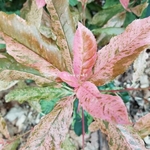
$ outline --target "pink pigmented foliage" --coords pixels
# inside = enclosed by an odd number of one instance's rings
[[[46,3],[45,0],[36,0],[36,3],[39,9],[43,7],[43,5],[44,7]]]
[[[75,34],[73,46],[73,55],[74,53],[73,66],[74,72],[77,77],[80,81],[85,81],[90,77],[92,73],[92,69],[95,63],[97,56],[97,46],[95,38],[91,31],[85,27],[80,23],[78,23],[78,28]]]
[[[120,2],[124,8],[124,9],[128,10],[129,1],[131,0],[120,0]]]
[[[105,94],[101,94],[97,88],[94,84],[88,81],[86,81],[81,85],[77,91],[76,95],[80,102],[80,105],[88,112],[94,117],[102,119],[110,122],[114,122],[118,124],[130,124],[130,120],[129,122],[127,111],[125,106],[123,102],[119,96],[113,96]]]
[[[65,82],[70,86],[73,87],[77,88],[79,85],[76,77],[75,76],[75,75],[70,74],[67,72],[61,72],[57,74],[59,75],[58,76]]]

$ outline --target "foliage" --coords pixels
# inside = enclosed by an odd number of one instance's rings
[[[14,14],[10,15],[0,11],[0,43],[6,46],[1,48],[0,55],[0,82],[5,83],[3,89],[9,88],[21,80],[29,79],[34,80],[37,85],[34,87],[18,89],[10,92],[6,97],[6,101],[16,100],[20,102],[27,101],[31,104],[34,102],[41,107],[41,113],[47,114],[41,120],[39,124],[35,126],[22,150],[32,149],[36,150],[41,149],[63,149],[67,140],[67,136],[73,111],[73,103],[77,97],[79,101],[79,107],[81,107],[89,113],[86,125],[89,125],[93,117],[95,121],[91,126],[91,130],[99,129],[103,132],[108,135],[110,149],[145,149],[144,145],[141,139],[149,133],[149,125],[146,121],[148,117],[144,117],[134,125],[130,120],[125,106],[121,98],[116,94],[114,95],[104,94],[99,90],[97,86],[102,86],[124,72],[140,53],[142,51],[150,47],[150,17],[133,21],[124,31],[123,33],[116,36],[111,39],[108,45],[105,45],[101,50],[97,51],[97,45],[95,37],[89,29],[85,27],[82,23],[78,22],[77,30],[75,31],[77,23],[71,13],[68,1],[66,0],[61,1],[57,0],[28,0],[21,11],[21,17]],[[85,18],[86,6],[89,1],[80,1],[78,9],[83,8],[82,12],[83,22],[85,21],[87,26],[95,28],[104,27],[109,27],[115,17],[118,21],[118,17],[123,14],[123,20],[118,27],[120,27],[124,24],[126,12],[121,4],[117,3],[110,7],[110,3],[106,0],[106,4],[102,6],[102,10],[98,12],[89,20]],[[1,138],[2,147],[6,149],[9,142],[9,138],[5,124],[0,126],[0,130],[7,140]],[[121,1],[126,10],[130,9],[137,15],[135,8],[142,5],[142,12],[147,7],[147,2],[145,2],[146,5],[127,3],[126,4]],[[76,119],[80,119],[76,109],[74,113]],[[77,122],[73,122],[75,128]],[[81,134],[80,130],[75,132]],[[97,19],[101,15],[101,20]],[[51,108],[47,108],[48,104]],[[2,119],[1,124],[4,124]],[[112,14],[112,9],[114,10]]]

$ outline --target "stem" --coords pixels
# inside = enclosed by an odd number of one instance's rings
[[[85,129],[84,116],[84,111],[82,107],[82,147],[83,145],[82,149],[84,150],[84,141]]]
[[[81,19],[84,26],[85,24],[85,18],[86,20],[85,16],[85,12],[87,1],[88,0],[82,0],[81,2],[82,6],[82,10]]]
[[[146,90],[150,90],[150,87],[146,87],[148,88],[128,88],[115,90],[99,90],[102,92],[120,92],[129,91],[133,91]]]

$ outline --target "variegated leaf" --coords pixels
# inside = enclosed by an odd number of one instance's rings
[[[98,58],[96,62],[94,70],[94,74],[91,78],[90,81],[91,81],[97,85],[102,85],[112,80],[120,74],[122,74],[135,59],[140,53],[140,52],[149,47],[150,47],[150,17],[148,17],[148,18],[136,20],[131,23],[121,35],[116,36],[111,39],[109,44],[102,48],[98,53]]]
[[[61,145],[65,139],[69,129],[70,121],[72,113],[72,104],[74,99],[73,96],[72,96],[62,99],[62,100],[54,109],[41,120],[39,124],[35,126],[33,131],[31,133],[26,144],[22,149],[23,150],[45,150],[52,150],[54,149],[59,150],[61,149]]]
[[[8,70],[1,70],[0,68],[0,80],[2,81],[9,82],[13,81],[20,80],[30,79],[35,81],[37,85],[41,86],[42,85],[47,85],[54,84],[54,82],[52,82],[52,81],[41,76],[35,75],[31,73],[24,72],[22,71],[12,70],[6,69]]]
[[[75,34],[73,48],[73,55],[74,53],[73,64],[74,74],[75,74],[79,81],[85,81],[91,76],[92,72],[93,64],[94,66],[97,56],[97,47],[96,40],[94,36],[90,30],[85,27],[80,23],[78,23],[78,27]]]
[[[150,134],[150,113],[148,113],[148,114],[140,118],[134,125],[134,127],[138,134],[143,138],[144,138]]]
[[[49,62],[56,67],[61,70],[65,70],[61,54],[54,41],[43,36],[42,36],[38,30],[34,25],[27,22],[25,20],[14,14],[9,15],[3,12],[0,12],[0,31],[6,34],[27,47],[38,54]]]
[[[69,4],[67,0],[45,0],[47,4],[47,8],[50,14],[51,18],[51,23],[52,29],[57,38],[56,41],[56,42],[58,46],[60,51],[59,51],[62,55],[64,64],[63,62],[62,66],[66,68],[67,72],[68,70],[71,74],[72,72],[72,61],[71,57],[72,53],[72,47],[73,39],[75,28],[71,14],[69,7]]]
[[[144,145],[144,143],[141,139],[140,137],[135,131],[132,126],[127,126],[117,125],[109,122],[109,123],[105,121],[99,120],[97,120],[91,124],[89,128],[91,132],[92,131],[96,129],[100,129],[103,133],[107,135],[108,142],[110,150],[147,150]]]
[[[71,95],[74,93],[71,90],[63,88],[64,87],[59,87],[49,86],[47,87],[28,87],[20,89],[16,89],[9,92],[5,97],[6,102],[11,102],[9,101],[15,100],[21,103],[25,101],[38,101],[42,99],[45,100],[60,99],[67,96]]]
[[[15,60],[22,64],[32,68],[38,70],[41,74],[49,79],[54,81],[57,76],[57,74],[59,71],[54,66],[38,55],[34,52],[29,49],[23,45],[17,42],[10,37],[6,35],[1,32],[0,31],[0,36],[2,36],[4,40],[5,40],[7,53],[13,57],[14,57]]]
[[[118,124],[130,124],[130,120],[129,122],[127,111],[125,106],[122,100],[119,96],[114,96],[103,94],[101,94],[95,85],[88,81],[86,81],[79,87],[76,94],[80,104],[86,111],[94,117],[109,121],[110,122],[114,122]]]
[[[67,72],[60,72],[58,75],[61,79],[69,85],[69,86],[77,88],[79,86],[78,81],[75,75],[73,75]]]

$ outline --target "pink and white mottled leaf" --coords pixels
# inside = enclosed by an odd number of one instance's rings
[[[73,75],[67,72],[61,72],[57,74],[59,75],[58,76],[65,82],[72,87],[78,88],[77,87],[79,86],[78,81],[75,75]]]
[[[54,149],[59,150],[61,149],[61,145],[62,143],[65,139],[69,129],[71,116],[72,116],[72,105],[74,98],[73,96],[69,96],[62,99],[51,112],[51,113],[48,114],[41,120],[39,124],[35,126],[33,131],[31,133],[26,144],[22,149],[23,150],[52,150]]]
[[[36,3],[39,9],[45,6],[46,3],[45,0],[36,0]]]
[[[150,133],[150,113],[148,113],[148,114],[140,118],[134,125],[134,127],[138,134],[143,138],[149,135]]]
[[[59,70],[55,68],[52,64],[47,61],[34,52],[29,49],[23,45],[17,42],[10,37],[5,34],[4,35],[1,31],[0,33],[0,36],[2,36],[4,40],[5,40],[7,53],[13,57],[18,62],[29,67],[33,68],[37,70],[43,75],[48,78],[53,80],[54,81],[57,76],[57,74],[59,71]]]
[[[149,47],[150,47],[150,17],[147,17],[149,18],[135,20],[129,25],[123,33],[119,35],[114,37],[111,39],[109,44],[104,47],[98,52],[98,56],[94,69],[94,73],[91,78],[90,80],[97,85],[102,85],[112,80],[120,74],[121,74],[126,71],[128,67],[136,58],[140,53],[142,51]]]
[[[94,117],[102,119],[110,122],[114,122],[118,124],[130,124],[128,117],[127,111],[125,106],[122,100],[119,96],[114,96],[103,94],[100,93],[96,86],[92,83],[88,81],[86,81],[81,85],[77,91],[76,95],[79,100],[81,106]]]
[[[110,150],[148,150],[145,147],[143,140],[140,137],[137,132],[136,133],[133,127],[134,126],[127,126],[117,125],[109,122],[103,121],[99,119],[96,120],[96,121],[91,124],[89,128],[92,132],[96,129],[100,129],[102,133],[106,134],[107,136],[108,143],[109,147]]]
[[[85,81],[91,76],[92,72],[93,64],[94,66],[97,56],[97,48],[96,41],[91,31],[85,27],[80,23],[78,23],[78,27],[75,34],[73,46],[73,55],[74,53],[73,66],[74,72],[78,79],[82,81]]]

